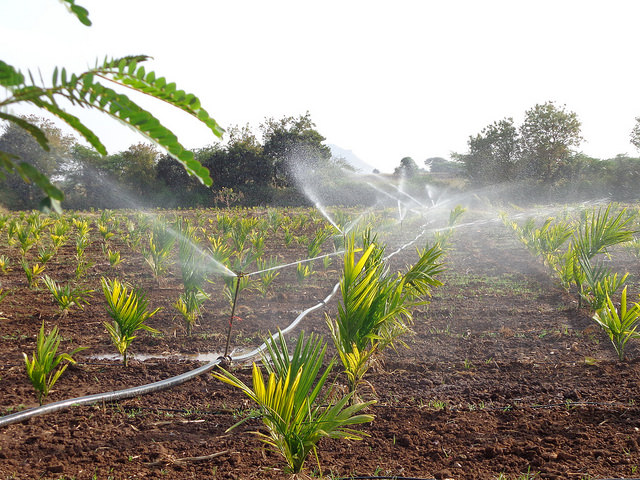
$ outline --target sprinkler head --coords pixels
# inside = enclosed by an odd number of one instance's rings
[[[219,361],[218,365],[226,369],[230,368],[232,364],[232,359],[230,355],[225,355],[217,357],[218,362]]]

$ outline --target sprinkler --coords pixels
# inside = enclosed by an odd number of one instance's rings
[[[245,274],[239,271],[236,275],[236,286],[232,304],[231,315],[230,315],[228,332],[224,354],[220,358],[220,364],[226,367],[230,366],[232,360],[229,354],[229,349],[230,343],[231,333],[233,322],[235,316],[235,312],[238,295],[240,287],[240,282],[242,278]]]

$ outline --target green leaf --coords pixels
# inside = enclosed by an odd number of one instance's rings
[[[135,73],[137,65],[137,61],[133,61],[128,65],[127,70],[129,75],[133,75]]]
[[[34,167],[32,165],[22,161],[19,166],[20,170],[37,185],[49,196],[59,201],[63,200],[64,196],[62,192],[50,182],[49,178]]]
[[[44,133],[41,129],[22,118],[6,113],[0,111],[0,119],[8,120],[18,126],[30,133],[42,148],[46,151],[50,150],[48,139]]]
[[[20,158],[19,156],[6,152],[0,151],[0,167],[10,172],[16,170],[16,166],[14,161]],[[0,169],[0,180],[6,177]]]
[[[106,148],[96,134],[82,123],[77,117],[61,109],[55,105],[44,102],[39,103],[40,106],[64,121],[70,126],[83,136],[96,151],[102,155],[107,155],[107,151]]]
[[[129,87],[158,99],[165,101],[181,109],[204,123],[217,137],[222,138],[224,130],[201,106],[200,100],[194,94],[188,94],[182,90],[178,90],[175,83],[167,83],[164,77],[156,78],[155,72],[150,72],[145,75],[144,69],[140,67],[134,76],[130,71],[127,75],[122,68],[114,69],[115,62],[132,62],[134,58],[138,61],[142,61],[136,57],[126,57],[124,59],[116,60],[108,60],[103,65],[104,73],[113,76],[113,80]]]
[[[68,5],[67,7],[71,13],[73,13],[83,25],[91,27],[92,23],[88,17],[89,13],[87,9],[79,5],[75,5],[75,0],[60,0]]]
[[[72,12],[76,14],[76,15],[80,21],[82,23],[86,26],[91,26],[92,24],[88,17],[89,11],[84,8],[80,6],[76,5],[73,5],[70,9]]]
[[[55,199],[51,197],[46,197],[39,202],[39,210],[46,213],[55,212],[61,214],[63,213],[60,201]]]
[[[15,69],[10,65],[0,60],[0,85],[5,87],[9,87],[16,86],[24,84],[24,75]]]

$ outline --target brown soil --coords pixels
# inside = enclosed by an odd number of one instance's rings
[[[355,476],[396,476],[461,480],[506,478],[584,479],[640,477],[640,406],[636,405],[640,390],[640,349],[633,343],[627,349],[628,361],[619,363],[606,335],[595,327],[589,313],[578,309],[574,298],[560,289],[545,269],[498,223],[458,229],[446,259],[445,286],[435,291],[430,305],[415,312],[415,335],[406,339],[408,347],[385,352],[382,360],[368,375],[363,397],[379,400],[372,410],[376,420],[362,428],[369,436],[361,441],[322,440],[317,451],[323,474],[332,478]],[[240,393],[205,374],[181,386],[114,404],[74,407],[62,412],[32,418],[0,429],[0,478],[86,479],[163,478],[179,479],[286,478],[281,457],[265,449],[252,432],[261,427],[257,418],[228,433],[227,429],[254,408]],[[89,252],[96,261],[86,280],[96,291],[89,307],[60,318],[47,290],[29,291],[20,265],[0,277],[2,287],[13,292],[0,303],[0,352],[0,414],[37,406],[35,394],[24,372],[22,352],[32,352],[40,324],[60,326],[65,352],[82,345],[90,348],[76,355],[79,363],[67,369],[46,402],[145,384],[182,373],[201,365],[186,354],[223,351],[230,303],[218,293],[191,338],[184,335],[171,306],[182,289],[177,268],[159,286],[141,257],[120,244],[125,261],[113,271],[105,262],[97,237]],[[257,346],[265,333],[287,325],[300,311],[325,297],[338,279],[339,263],[336,259],[326,270],[319,264],[313,277],[299,286],[293,269],[283,270],[266,298],[255,292],[242,292],[232,337],[234,348]],[[100,274],[128,279],[148,292],[151,306],[165,308],[148,322],[163,334],[142,333],[131,346],[134,357],[129,368],[99,356],[115,352],[101,322],[108,319],[99,288]],[[74,247],[70,244],[46,268],[49,275],[62,281],[72,276]],[[327,334],[324,317],[335,312],[336,298],[328,306],[305,319],[300,328]],[[280,240],[267,248],[267,253],[288,261],[307,256],[304,247],[286,249]],[[638,262],[622,251],[614,257],[618,269],[636,273]],[[416,259],[413,246],[393,259],[399,267]],[[320,478],[316,461],[311,457],[305,466],[308,474]],[[16,247],[3,246],[0,252],[17,259]],[[238,375],[248,380],[249,370],[238,366]],[[630,291],[638,292],[637,278],[632,278]],[[140,361],[140,354],[164,356]],[[220,282],[207,288],[220,293]]]

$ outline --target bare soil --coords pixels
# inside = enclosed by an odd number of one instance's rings
[[[494,223],[458,228],[446,258],[445,286],[435,290],[430,304],[414,312],[414,335],[406,339],[408,348],[386,351],[377,366],[369,372],[363,397],[378,399],[371,410],[376,419],[362,428],[369,436],[361,441],[322,440],[317,451],[323,475],[332,478],[356,476],[395,476],[462,480],[515,478],[571,479],[640,478],[640,348],[630,343],[627,362],[619,363],[606,335],[591,321],[589,312],[578,309],[574,297],[561,290],[545,268],[524,249],[500,223]],[[205,479],[286,478],[281,457],[265,449],[253,432],[261,427],[256,418],[230,432],[226,430],[254,408],[240,393],[205,374],[176,388],[116,403],[76,407],[57,413],[37,417],[0,429],[0,479],[137,478]],[[217,356],[224,348],[230,303],[221,293],[221,282],[208,287],[215,296],[192,336],[187,338],[171,306],[182,290],[178,268],[158,284],[140,255],[120,245],[125,261],[114,270],[106,263],[97,237],[89,250],[96,263],[85,280],[96,291],[85,311],[74,310],[61,319],[47,289],[30,290],[19,264],[0,278],[3,287],[12,293],[0,303],[0,414],[37,406],[35,394],[25,374],[22,354],[33,351],[37,332],[43,320],[48,329],[57,324],[63,336],[62,349],[67,352],[78,346],[90,347],[76,356],[79,363],[68,368],[46,401],[54,401],[149,383],[191,370],[203,364],[189,355],[208,353]],[[299,285],[294,268],[282,270],[273,289],[264,298],[256,292],[242,292],[233,331],[232,346],[238,349],[257,346],[266,333],[287,325],[302,310],[324,298],[339,279],[339,259],[325,269],[318,262],[315,275]],[[162,334],[142,333],[131,346],[134,357],[129,368],[105,356],[115,352],[102,323],[109,319],[98,287],[101,274],[126,279],[148,291],[151,308],[164,308],[148,322]],[[68,245],[47,267],[46,273],[61,281],[72,276],[74,246]],[[328,334],[324,316],[335,313],[337,298],[322,310],[307,317],[299,328]],[[623,251],[614,257],[616,269],[632,273],[630,292],[637,292],[638,262]],[[287,261],[305,257],[304,249],[286,249],[280,241],[266,252]],[[417,259],[413,246],[392,260],[400,267]],[[306,474],[317,478],[322,476],[313,457],[306,464]],[[16,247],[0,246],[0,252],[16,258]],[[250,379],[247,367],[236,366],[238,375]]]

